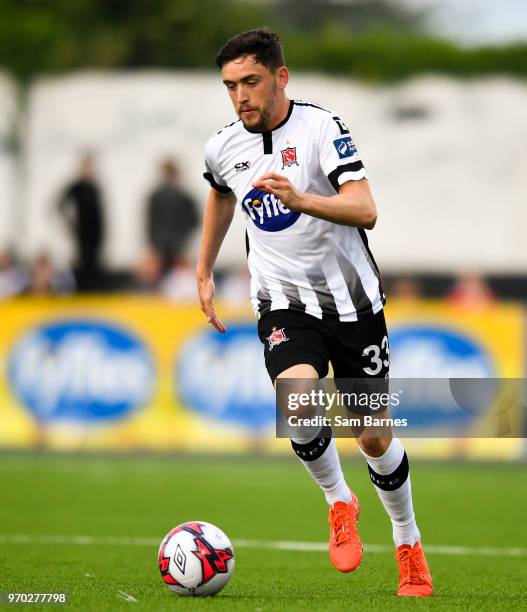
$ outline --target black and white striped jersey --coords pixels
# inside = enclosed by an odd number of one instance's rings
[[[359,180],[366,177],[366,171],[347,127],[339,117],[315,104],[294,100],[285,119],[271,131],[251,134],[239,120],[227,126],[210,138],[205,147],[206,178],[215,189],[221,192],[233,191],[246,220],[246,239],[251,282],[251,301],[258,317],[271,310],[288,309],[303,312],[319,318],[329,315],[338,316],[342,322],[353,321],[381,310],[385,301],[378,270],[369,248],[364,230],[334,223],[290,210],[275,196],[253,188],[251,183],[265,173],[274,172],[287,176],[298,191],[327,196],[334,195],[341,185],[350,180]]]

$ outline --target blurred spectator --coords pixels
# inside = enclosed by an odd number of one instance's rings
[[[223,280],[220,285],[217,293],[218,299],[233,306],[240,306],[246,304],[250,293],[250,274],[247,267],[243,267],[236,271],[228,274]]]
[[[156,253],[150,249],[137,265],[134,272],[135,284],[135,289],[136,289],[142,292],[152,292],[158,290],[162,272],[160,259]]]
[[[417,301],[421,295],[421,291],[419,285],[414,279],[407,277],[402,277],[393,281],[393,283],[388,293],[388,298],[394,298],[400,301],[403,301],[407,303]]]
[[[198,298],[196,285],[195,268],[191,261],[185,258],[181,257],[176,259],[171,271],[166,276],[161,284],[161,293],[167,298],[173,301],[181,301],[196,302]]]
[[[147,214],[147,229],[149,246],[160,259],[162,273],[169,271],[172,267],[176,258],[183,255],[189,239],[198,222],[197,208],[194,199],[179,186],[179,171],[173,161],[167,159],[160,165],[160,182],[148,199]]]
[[[34,295],[70,294],[75,290],[75,282],[72,274],[64,270],[57,270],[54,265],[50,257],[46,254],[40,254],[34,261],[31,267],[29,292]]]
[[[59,202],[59,210],[67,222],[75,239],[77,250],[75,269],[75,274],[78,290],[82,292],[100,289],[102,284],[102,272],[99,261],[104,232],[103,206],[101,192],[95,176],[95,169],[93,155],[87,154],[81,158],[78,170],[78,175],[66,189]]]
[[[26,287],[28,282],[27,274],[16,262],[13,255],[7,250],[3,251],[0,251],[0,299],[10,297],[22,293]]]
[[[483,309],[487,308],[495,303],[496,299],[493,293],[482,276],[476,273],[465,273],[459,277],[454,286],[447,297],[448,301],[453,304],[464,308],[477,309]]]

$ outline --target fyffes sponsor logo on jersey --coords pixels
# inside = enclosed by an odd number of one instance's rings
[[[292,211],[285,206],[277,196],[258,189],[253,189],[242,199],[242,207],[244,212],[253,222],[255,226],[265,231],[274,232],[286,229],[294,224],[300,216],[300,212],[296,211]]]
[[[392,328],[390,335],[390,356],[391,366],[390,379],[412,379],[404,382],[405,391],[395,417],[408,417],[410,425],[427,428],[447,429],[458,426],[467,426],[478,412],[473,410],[469,411],[456,395],[455,389],[459,387],[452,380],[489,378],[497,375],[491,356],[477,340],[454,328],[431,325],[403,325]],[[481,402],[479,414],[484,414],[489,405]],[[485,398],[491,398],[485,387]]]
[[[266,371],[262,357],[262,346],[253,325],[240,324],[236,325],[230,324],[226,333],[219,334],[213,330],[205,330],[192,337],[179,353],[179,359],[175,367],[175,386],[183,403],[197,414],[235,425],[242,425],[255,430],[271,425],[275,418],[275,400],[274,391]]]
[[[132,333],[109,322],[89,320],[57,321],[39,326],[21,338],[12,351],[8,363],[8,378],[14,393],[39,421],[62,421],[87,422],[121,418],[137,407],[146,403],[153,389],[154,373],[153,361],[146,347]]]

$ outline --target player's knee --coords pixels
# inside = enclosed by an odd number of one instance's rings
[[[379,457],[385,453],[390,445],[392,437],[391,434],[380,431],[369,431],[367,427],[362,433],[358,439],[358,442],[362,450],[368,455],[372,457]]]
[[[318,376],[315,370],[312,366],[305,364],[301,364],[287,369],[278,376],[275,382],[277,403],[281,410],[285,416],[294,415],[299,418],[310,418],[316,415],[318,410],[315,400],[319,387],[319,381]]]

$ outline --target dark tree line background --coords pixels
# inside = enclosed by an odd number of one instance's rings
[[[285,41],[287,64],[296,69],[317,70],[374,81],[393,80],[424,72],[439,72],[462,76],[501,73],[527,77],[527,44],[463,49],[445,40],[432,37],[423,30],[423,14],[408,11],[385,0],[213,0],[0,0],[0,66],[23,82],[42,74],[55,74],[83,68],[117,69],[160,68],[195,68],[212,69],[215,52],[225,40],[237,32],[265,25],[277,30]]]

